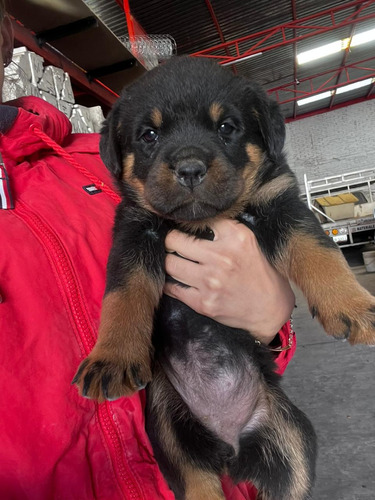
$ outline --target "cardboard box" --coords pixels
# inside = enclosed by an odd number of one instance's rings
[[[354,204],[358,202],[358,198],[351,193],[345,193],[339,195],[322,197],[316,199],[319,205],[326,215],[335,221],[354,217]]]

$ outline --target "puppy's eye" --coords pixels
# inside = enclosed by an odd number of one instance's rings
[[[229,121],[225,121],[227,122],[224,122],[219,126],[218,131],[221,135],[226,136],[230,136],[235,129],[235,128]]]
[[[147,130],[146,131],[142,136],[142,138],[145,142],[150,143],[155,141],[158,139],[158,135],[155,130],[151,129]]]

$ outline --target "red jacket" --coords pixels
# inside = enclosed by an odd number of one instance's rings
[[[8,177],[2,168],[0,191],[2,202],[0,212],[0,337],[0,499],[5,500],[94,500],[170,500],[174,498],[159,470],[144,430],[144,393],[101,405],[81,397],[71,382],[79,363],[91,350],[95,342],[104,287],[106,262],[111,242],[111,231],[114,212],[118,197],[111,189],[111,180],[98,155],[98,136],[93,134],[72,134],[69,120],[55,108],[38,98],[27,97],[0,107],[0,149]],[[228,500],[252,499],[251,486],[242,485],[234,489],[225,481]],[[294,350],[279,355],[280,369],[284,369]],[[283,342],[287,342],[287,326],[280,332]],[[101,191],[91,195],[93,185]]]

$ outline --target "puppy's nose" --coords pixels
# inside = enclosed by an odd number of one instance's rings
[[[178,181],[181,185],[192,189],[200,184],[203,180],[205,176],[207,171],[207,167],[202,161],[198,160],[181,160],[176,166],[175,171]]]

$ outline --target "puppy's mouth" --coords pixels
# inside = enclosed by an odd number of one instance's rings
[[[211,218],[215,216],[223,210],[209,203],[196,200],[192,200],[176,207],[164,214],[165,217],[181,222],[194,221],[200,221],[206,219]]]
[[[158,164],[150,171],[144,186],[142,197],[148,207],[162,217],[179,222],[201,221],[215,217],[226,211],[236,204],[244,189],[243,177],[235,173],[231,165],[224,161],[211,162],[209,168],[205,167],[208,163],[195,159],[192,161],[182,161],[172,168],[166,163]]]
[[[230,210],[237,204],[238,196],[233,196],[233,194],[238,194],[235,189],[231,196],[222,197],[211,194],[213,193],[205,192],[195,196],[192,194],[189,196],[173,196],[173,193],[169,193],[170,196],[162,196],[150,197],[147,202],[149,207],[157,214],[162,217],[179,222],[185,222],[202,221],[213,218]]]

